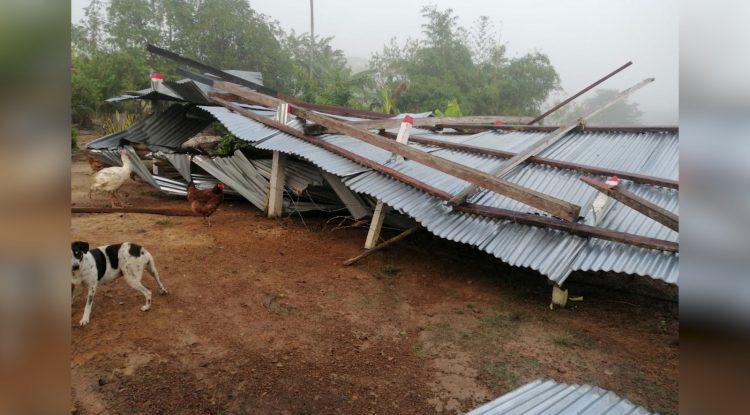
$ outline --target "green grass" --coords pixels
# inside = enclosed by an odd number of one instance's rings
[[[270,312],[282,316],[287,316],[289,313],[289,308],[278,301],[282,297],[276,294],[265,294],[263,300],[264,307]]]
[[[164,220],[159,220],[155,222],[157,225],[166,226],[171,226],[175,225],[175,222],[171,219],[162,219]]]
[[[563,347],[578,347],[589,346],[592,340],[585,336],[581,335],[576,335],[569,333],[559,335],[555,335],[550,338],[553,344]]]

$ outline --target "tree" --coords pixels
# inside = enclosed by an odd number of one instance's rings
[[[422,8],[424,39],[417,41],[410,40],[402,48],[393,40],[381,52],[372,55],[370,66],[374,73],[375,93],[385,87],[391,89],[400,82],[406,82],[408,86],[399,100],[399,110],[410,112],[444,109],[453,101],[465,114],[510,115],[531,115],[539,113],[541,105],[546,101],[550,93],[559,88],[559,77],[545,54],[535,52],[516,58],[509,59],[505,57],[505,46],[499,43],[489,18],[484,16],[477,20],[470,33],[458,25],[458,20],[451,9],[439,10],[434,6]]]

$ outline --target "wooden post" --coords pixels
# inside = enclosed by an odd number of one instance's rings
[[[281,217],[283,212],[283,195],[285,179],[286,155],[278,151],[273,151],[271,176],[269,186],[268,206],[267,210],[268,218]]]
[[[271,176],[269,184],[268,203],[267,211],[268,217],[281,217],[283,213],[283,195],[285,180],[286,154],[277,151],[273,151]],[[278,106],[274,119],[283,125],[287,125],[289,104],[285,102],[281,102]]]
[[[413,122],[413,118],[407,114],[403,119],[401,123],[399,131],[396,137],[396,142],[406,145],[408,145],[409,137],[411,130]],[[402,156],[398,155],[392,153],[391,157],[392,161],[394,159],[401,161],[405,160]]]
[[[374,211],[370,226],[364,247],[367,249],[372,249],[377,245],[382,227],[383,222],[389,208],[389,207],[379,200]]]
[[[568,289],[563,290],[558,284],[554,284],[552,291],[552,298],[550,306],[550,309],[554,309],[555,306],[564,308],[566,306],[568,299]]]
[[[323,171],[322,174],[324,178],[347,208],[351,214],[356,219],[360,219],[370,214],[370,211],[365,206],[357,195],[344,185],[342,181],[336,176],[327,172]]]

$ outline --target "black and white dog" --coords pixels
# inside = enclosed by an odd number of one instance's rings
[[[149,310],[151,305],[151,292],[141,282],[144,270],[147,269],[154,278],[159,287],[161,295],[168,293],[161,281],[152,256],[146,249],[136,244],[128,242],[98,247],[90,250],[87,242],[76,241],[71,244],[72,254],[72,286],[85,282],[88,288],[88,294],[85,309],[80,322],[80,326],[88,325],[97,285],[110,282],[122,275],[129,285],[143,294],[146,299],[145,305],[141,307],[142,312]]]

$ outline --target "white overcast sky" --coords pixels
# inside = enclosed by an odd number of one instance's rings
[[[424,5],[435,4],[440,9],[452,8],[461,25],[468,29],[479,16],[486,15],[495,23],[501,42],[505,43],[510,56],[518,56],[534,50],[546,53],[559,74],[566,93],[571,94],[632,59],[633,65],[600,86],[604,88],[624,89],[648,77],[655,77],[656,81],[633,95],[631,101],[638,102],[645,113],[643,123],[677,125],[678,109],[678,0],[580,0],[570,1],[548,0],[461,0],[432,0],[416,1],[394,0],[363,1],[355,0],[314,0],[316,36],[334,36],[333,46],[343,50],[347,56],[368,59],[371,53],[378,51],[394,36],[402,43],[407,37],[420,38],[422,19],[419,11]],[[252,8],[278,21],[282,28],[300,33],[310,31],[309,0],[249,0]],[[81,20],[89,0],[72,0],[71,13],[73,22]]]

